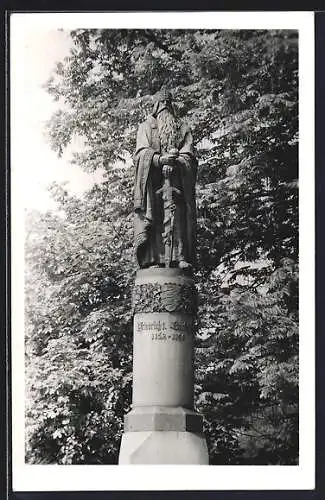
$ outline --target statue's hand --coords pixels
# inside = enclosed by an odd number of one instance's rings
[[[165,165],[173,167],[176,166],[176,159],[174,155],[166,154],[160,156],[159,161],[160,165],[164,166]]]
[[[176,163],[179,165],[184,165],[186,163],[184,159],[184,157],[183,157],[180,155],[179,155],[176,160]]]
[[[168,177],[171,176],[174,167],[169,165],[166,165],[166,163],[163,167],[162,171],[164,176]]]

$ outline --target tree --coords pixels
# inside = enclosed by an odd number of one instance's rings
[[[197,407],[204,415],[212,463],[296,463],[298,450],[298,301],[297,82],[297,35],[296,31],[190,30],[80,30],[71,31],[73,45],[69,57],[58,64],[46,88],[61,106],[47,126],[52,148],[60,155],[75,135],[83,139],[84,149],[75,153],[73,161],[86,171],[105,168],[106,181],[95,186],[81,199],[76,199],[57,185],[51,190],[60,207],[60,215],[46,214],[31,228],[37,239],[27,241],[30,269],[38,267],[37,289],[28,288],[31,299],[28,308],[28,347],[31,400],[28,453],[30,461],[58,461],[62,463],[116,462],[123,415],[130,404],[131,359],[131,331],[130,293],[133,276],[132,251],[132,200],[133,172],[131,158],[134,150],[137,125],[151,109],[152,95],[166,84],[176,97],[177,113],[189,122],[196,140],[199,165],[197,192],[198,224],[198,263],[196,279],[201,300],[196,341]],[[34,314],[32,305],[37,302],[40,310]],[[35,423],[41,412],[45,418]]]

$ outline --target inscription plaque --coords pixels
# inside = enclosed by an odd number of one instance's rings
[[[187,335],[192,335],[193,323],[192,319],[179,319],[177,320],[163,320],[147,321],[143,320],[134,322],[134,328],[135,334],[149,335],[152,341],[159,340],[168,340],[176,342],[183,342]]]
[[[146,334],[150,335],[152,341],[158,340],[159,341],[167,341],[167,340],[179,342],[185,341],[186,335],[192,335],[193,321],[180,319],[179,320],[165,321],[160,320],[154,321],[143,321],[135,322],[135,333],[146,335]]]

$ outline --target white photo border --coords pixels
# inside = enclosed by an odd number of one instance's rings
[[[315,252],[314,149],[314,12],[179,12],[40,13],[11,13],[10,18],[10,31],[11,133],[13,138],[17,116],[14,88],[15,79],[19,77],[19,54],[14,51],[15,38],[23,35],[25,29],[33,29],[117,28],[214,29],[294,29],[299,31],[299,251],[300,258],[299,285],[300,383],[299,466],[189,466],[156,465],[152,466],[60,465],[27,465],[24,461],[24,260],[24,208],[21,203],[23,187],[19,179],[19,171],[11,171],[11,252],[12,397],[12,491],[46,491],[175,490],[306,490],[315,488],[315,296],[314,276]]]

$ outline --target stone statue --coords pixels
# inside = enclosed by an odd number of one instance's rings
[[[153,267],[178,267],[182,269],[190,269],[195,262],[195,235],[196,219],[195,188],[197,165],[197,161],[194,155],[192,134],[187,126],[176,118],[173,107],[170,93],[164,90],[155,95],[152,114],[139,127],[137,137],[135,157],[135,181],[134,200],[135,222],[135,239],[134,244],[137,263],[140,268]]]
[[[209,460],[207,444],[203,434],[203,417],[194,410],[194,343],[197,308],[197,294],[192,272],[195,261],[195,234],[196,218],[195,187],[197,167],[191,132],[175,115],[170,94],[161,90],[155,97],[152,114],[139,126],[135,156],[135,252],[139,268],[136,272],[132,296],[133,328],[133,370],[132,409],[125,416],[119,456],[119,465],[142,464],[185,464],[208,465]]]

